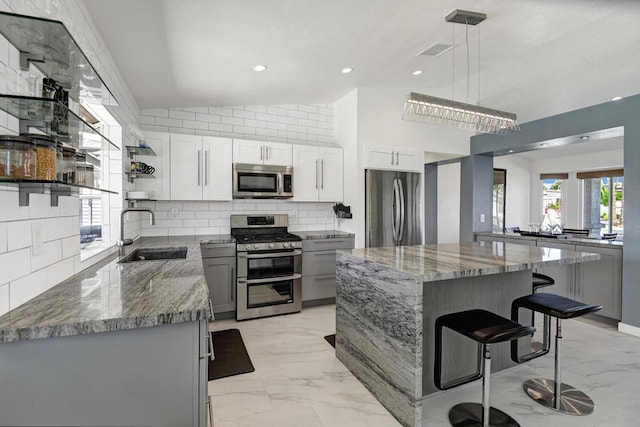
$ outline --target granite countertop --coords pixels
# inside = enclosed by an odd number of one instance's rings
[[[526,270],[543,265],[559,265],[599,260],[601,255],[589,253],[498,242],[475,242],[471,243],[426,245],[353,249],[338,251],[339,256],[342,251],[369,262],[383,264],[414,276],[418,281],[426,282]]]
[[[217,235],[202,235],[196,236],[196,240],[197,240],[202,244],[225,244],[236,243],[235,238],[229,234],[221,234]]]
[[[182,246],[188,249],[186,259],[118,263],[119,257],[115,255],[71,277],[22,305],[0,317],[0,342],[7,342],[45,338],[88,334],[210,319],[208,286],[204,277],[200,249],[200,240],[208,236],[177,236],[173,237],[146,237],[138,239],[133,245],[125,247],[127,255],[139,247],[171,247]]]
[[[482,236],[489,236],[502,237],[510,239],[533,240],[544,242],[562,243],[571,244],[578,244],[583,246],[606,247],[616,249],[623,249],[623,242],[615,240],[604,240],[593,238],[578,238],[574,237],[562,238],[553,238],[533,236],[525,236],[515,233],[493,232],[475,232],[474,234]]]
[[[302,240],[321,239],[346,238],[354,238],[356,234],[335,230],[319,230],[315,231],[290,231],[290,233],[299,236]]]

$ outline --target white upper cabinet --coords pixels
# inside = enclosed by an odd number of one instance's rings
[[[233,139],[233,163],[257,164],[291,166],[292,164],[292,148],[291,144],[283,143],[278,143],[237,139]]]
[[[171,200],[232,200],[232,140],[227,138],[191,135],[171,134]]]
[[[137,154],[131,161],[139,161],[155,168],[153,175],[157,179],[135,179],[135,186],[136,190],[148,191],[153,193],[152,199],[159,200],[170,200],[170,136],[168,133],[144,131],[144,140],[148,146],[152,149],[156,156],[149,156],[141,154]]]
[[[395,170],[408,171],[423,172],[424,166],[424,153],[416,150],[409,150],[400,148],[379,146],[366,146],[365,153],[365,168],[372,169]]]
[[[301,202],[308,201],[312,202],[323,201],[337,202],[343,200],[343,150],[338,148],[305,146],[301,145],[292,145],[294,178],[293,180],[294,196],[292,200]]]

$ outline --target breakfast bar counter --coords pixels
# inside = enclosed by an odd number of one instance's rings
[[[422,397],[437,391],[433,382],[435,320],[444,314],[476,308],[481,308],[509,318],[512,299],[531,293],[532,268],[599,260],[600,256],[596,254],[496,242],[475,242],[471,243],[354,249],[337,252],[336,341],[336,356],[404,426],[422,425]],[[445,363],[442,377],[451,378],[470,373],[475,369],[476,344],[454,336],[444,337]],[[514,365],[509,358],[508,343],[496,344],[492,355],[494,371]]]

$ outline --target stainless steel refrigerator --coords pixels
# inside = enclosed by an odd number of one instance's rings
[[[401,246],[422,244],[421,217],[421,173],[374,170],[365,171],[366,238],[365,247]]]

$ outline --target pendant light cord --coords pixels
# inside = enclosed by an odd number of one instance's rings
[[[466,95],[466,102],[469,103],[469,99],[470,77],[470,58],[469,49],[468,28],[468,22],[465,22],[465,33],[466,55],[467,76]]]

